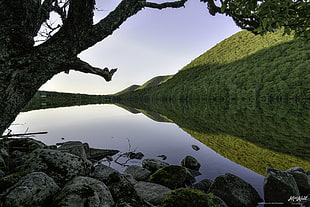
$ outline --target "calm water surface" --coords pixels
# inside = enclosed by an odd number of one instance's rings
[[[214,180],[216,176],[226,173],[231,173],[240,177],[254,186],[261,195],[263,195],[262,189],[263,183],[263,176],[224,157],[220,154],[214,151],[204,144],[200,142],[184,131],[176,123],[160,122],[155,121],[140,113],[135,114],[115,105],[109,104],[102,104],[98,105],[93,105],[66,107],[31,111],[21,113],[10,128],[16,133],[47,131],[47,135],[38,135],[34,137],[48,145],[52,145],[60,142],[71,141],[77,141],[87,142],[92,147],[106,149],[117,149],[123,152],[134,151],[143,153],[145,158],[154,158],[161,159],[158,155],[163,155],[167,156],[166,162],[173,164],[180,164],[180,162],[186,155],[192,155],[201,163],[200,176],[196,177],[197,181],[206,178]],[[122,172],[126,168],[111,161],[111,166]],[[141,160],[130,160],[127,164],[141,164]],[[191,145],[197,145],[201,150],[195,151]]]

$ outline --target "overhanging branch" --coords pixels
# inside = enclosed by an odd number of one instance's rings
[[[83,61],[78,58],[76,60],[70,63],[70,69],[71,69],[85,73],[88,73],[96,75],[103,77],[106,81],[110,81],[111,80],[113,75],[117,70],[117,68],[109,70],[106,66],[104,69],[99,69],[101,68],[94,67]]]
[[[168,2],[160,3],[160,4],[152,2],[143,2],[143,5],[146,7],[159,9],[170,8],[177,8],[184,7],[184,6],[187,1],[188,0],[179,0],[181,1]]]

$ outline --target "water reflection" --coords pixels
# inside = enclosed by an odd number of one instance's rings
[[[159,155],[167,155],[167,163],[178,164],[187,155],[191,155],[197,158],[202,165],[201,174],[198,179],[208,178],[213,179],[217,176],[228,172],[239,176],[254,186],[262,196],[263,175],[267,166],[283,170],[295,166],[300,166],[310,170],[309,136],[310,122],[309,103],[305,102],[291,103],[274,103],[262,104],[241,102],[243,104],[218,102],[149,102],[147,103],[127,103],[88,105],[29,111],[20,114],[11,128],[15,133],[22,133],[26,131],[49,131],[48,135],[40,135],[36,137],[47,144],[73,140],[78,140],[89,143],[91,147],[117,149],[123,152],[132,151],[144,153],[145,158],[156,158],[161,159]],[[123,171],[123,167],[111,162],[111,166]],[[140,164],[141,160],[131,160],[128,164]],[[201,150],[195,151],[191,145],[197,145]]]

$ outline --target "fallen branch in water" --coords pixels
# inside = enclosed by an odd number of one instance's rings
[[[32,132],[34,133],[29,133],[15,134],[10,134],[1,136],[0,138],[6,138],[13,137],[22,136],[35,135],[42,134],[46,134],[49,132]]]

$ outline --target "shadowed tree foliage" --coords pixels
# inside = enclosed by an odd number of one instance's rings
[[[184,6],[187,0],[174,1],[161,3],[149,2],[145,0],[122,0],[116,8],[105,17],[94,25],[93,19],[96,0],[0,0],[0,128],[0,135],[10,125],[20,111],[29,101],[41,86],[55,75],[61,72],[72,70],[98,75],[102,77],[109,82],[116,69],[100,68],[94,67],[78,58],[78,54],[109,36],[130,17],[147,7],[156,9],[173,8],[179,8]],[[287,34],[292,30],[296,31],[296,35],[309,37],[309,1],[283,0],[266,1],[240,0],[201,0],[206,3],[210,14],[225,14],[231,16],[239,27],[245,28],[256,33],[262,33],[284,27]],[[50,14],[58,14],[61,23],[54,25],[49,22]],[[42,44],[36,45],[33,39],[39,35],[44,36],[45,40]]]

